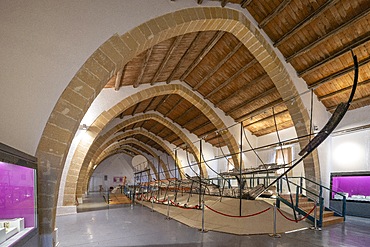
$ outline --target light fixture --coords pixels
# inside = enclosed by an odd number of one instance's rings
[[[87,125],[85,124],[82,125],[82,130],[87,130]]]

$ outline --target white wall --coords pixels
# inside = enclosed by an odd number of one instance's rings
[[[132,165],[128,162],[124,156],[128,156],[124,154],[118,154],[110,157],[103,161],[94,171],[90,180],[89,187],[89,191],[99,191],[99,185],[103,185],[103,188],[106,192],[110,187],[114,187],[122,183],[117,183],[113,181],[113,177],[122,177],[127,176],[126,184],[133,184],[134,180],[134,173]],[[104,176],[107,176],[107,180],[104,180]]]

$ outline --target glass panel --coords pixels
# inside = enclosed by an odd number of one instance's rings
[[[338,176],[332,177],[332,188],[334,191],[341,192],[347,197],[347,200],[349,200],[370,201],[370,176],[362,176],[358,175],[360,176]],[[339,199],[333,193],[332,196],[333,199]]]
[[[34,196],[35,178],[34,169],[29,168],[0,162],[0,219],[7,219],[23,217],[25,221],[25,227],[35,227],[35,200]]]

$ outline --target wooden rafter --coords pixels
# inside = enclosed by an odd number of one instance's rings
[[[117,72],[115,83],[114,90],[117,91],[119,90],[121,86],[121,82],[123,77],[124,72],[126,69],[127,64],[123,67],[125,68],[123,68]]]
[[[277,40],[275,42],[273,45],[276,47],[280,45],[287,39],[292,36],[304,27],[320,16],[320,14],[330,8],[340,0],[329,0],[321,6],[300,22],[294,26],[291,30],[286,33],[281,37]]]
[[[164,114],[164,117],[166,117],[170,114],[175,110],[176,110],[179,105],[185,100],[184,98],[180,98],[180,99],[166,114]]]
[[[276,126],[274,125],[275,126],[266,127],[268,128],[261,129],[257,131],[253,132],[253,134],[259,136],[257,135],[261,135],[261,131],[263,133],[267,132],[268,133],[276,132]],[[278,130],[281,130],[282,129],[281,125],[284,125],[288,123],[288,124],[292,124],[292,120],[290,120],[280,123],[277,124]]]
[[[198,32],[186,51],[182,56],[181,58],[175,67],[172,71],[170,75],[166,81],[167,84],[169,84],[172,80],[174,76],[185,60],[184,58],[190,53],[195,45],[201,38],[201,32]]]
[[[176,118],[172,120],[175,122],[176,122],[180,119],[185,117],[183,116],[185,116],[190,112],[192,111],[195,106],[194,105],[190,105],[192,106],[190,107],[183,113],[179,116]]]
[[[258,60],[254,59],[245,65],[243,67],[230,77],[224,82],[217,87],[204,97],[206,99],[207,99],[211,96],[216,93],[227,85],[238,77],[246,70],[251,67],[258,62],[256,61]]]
[[[320,86],[328,82],[344,75],[352,71],[353,71],[353,66],[349,66],[351,67],[348,67],[335,73],[321,79],[308,86],[309,89],[315,89]],[[370,62],[370,56],[360,62],[359,63],[359,67],[360,67]]]
[[[201,112],[199,115],[193,118],[186,122],[183,126],[185,126],[192,123],[197,120],[203,116],[204,116]]]
[[[202,134],[199,138],[201,139],[205,138],[210,134],[215,132],[216,130],[216,128],[212,128],[212,129]]]
[[[246,119],[251,118],[260,114],[273,107],[275,107],[279,105],[284,102],[283,101],[282,98],[280,98],[276,100],[257,109],[249,113],[243,115],[236,119],[237,122],[241,122],[245,120]]]
[[[299,77],[302,77],[311,72],[323,66],[328,62],[333,60],[339,57],[364,44],[365,44],[370,41],[370,32],[368,32],[364,37],[356,42],[352,43],[347,47],[324,59],[306,69],[297,73]]]
[[[202,80],[192,89],[197,90],[213,75],[238,51],[244,44],[240,42],[234,47],[234,49],[225,56],[217,65],[213,67],[211,71],[204,77],[203,76]]]
[[[198,130],[212,123],[208,120],[208,121],[200,125],[199,125],[196,127],[190,130],[188,130],[192,133],[193,133]]]
[[[134,108],[131,115],[134,116],[136,111],[138,108],[140,104],[141,103],[137,103]]]
[[[334,97],[338,95],[346,92],[351,90],[352,89],[352,85],[341,89],[328,94],[324,95],[320,97],[317,98],[321,101]],[[357,86],[358,87],[364,86],[370,83],[370,79],[368,79],[364,81],[358,83]]]
[[[253,1],[251,0],[242,0],[240,4],[242,8],[246,8],[249,4],[250,6],[250,3]]]
[[[171,130],[168,134],[163,137],[162,138],[162,139],[167,140],[167,138],[173,135],[174,135],[178,136],[173,132]]]
[[[225,7],[228,2],[228,0],[221,0],[221,6],[224,7]]]
[[[268,76],[267,74],[262,74],[262,75],[258,77],[250,82],[246,84],[241,88],[230,95],[224,98],[220,101],[216,103],[215,102],[215,107],[217,107],[225,102],[230,99],[234,97],[240,93],[240,92],[245,90],[255,85],[261,81],[269,77]]]
[[[180,78],[181,81],[183,81],[191,72],[201,61],[204,56],[212,49],[217,42],[221,39],[225,32],[223,31],[218,31],[214,36],[208,43],[204,48],[193,62],[187,69],[184,73]]]
[[[241,110],[239,109],[243,108],[249,104],[250,104],[255,101],[260,100],[260,99],[265,97],[277,91],[277,88],[274,86],[272,87],[260,94],[259,94],[252,98],[240,104],[236,107],[229,111],[228,111],[224,113],[228,116],[235,112]]]
[[[156,81],[158,78],[158,77],[162,72],[164,68],[167,64],[174,51],[178,46],[181,41],[183,36],[177,36],[173,42],[172,43],[170,47],[167,51],[165,56],[155,74],[152,79],[150,84],[153,85]]]
[[[368,96],[367,96],[353,100],[351,103],[351,105],[357,104],[361,103],[365,101],[370,101],[370,95]],[[335,106],[328,107],[327,110],[328,111],[332,112],[333,111],[336,109],[337,105],[333,105]]]
[[[254,122],[252,122],[244,126],[244,127],[248,127],[253,125],[258,124],[262,122],[270,120],[274,118],[274,116],[272,115],[267,117],[266,117]],[[275,117],[278,117],[287,113],[288,113],[288,110],[285,110],[277,113],[275,113]]]
[[[169,95],[166,95],[163,97],[162,98],[155,108],[154,107],[154,111],[157,111],[160,106],[171,96],[171,94],[167,94]]]
[[[152,46],[152,47],[148,49],[145,55],[144,62],[144,64],[142,65],[140,73],[137,79],[134,83],[133,85],[136,89],[139,85],[141,81],[147,66],[154,46]]]
[[[143,113],[146,113],[149,108],[152,104],[153,102],[156,98],[157,97],[152,97],[152,98],[149,103],[143,111]]]
[[[325,41],[329,38],[337,34],[343,30],[344,29],[350,26],[364,17],[370,13],[370,8],[360,13],[362,14],[357,15],[349,21],[342,24],[336,28],[317,39],[313,42],[305,46],[301,49],[299,51],[295,51],[293,54],[286,58],[286,61],[289,62],[293,59],[302,54],[315,47]]]
[[[203,0],[197,0],[198,5],[199,4],[202,4],[203,2]]]
[[[270,21],[280,13],[291,1],[292,0],[284,0],[284,1],[280,3],[278,7],[276,8],[275,9],[271,14],[267,16],[262,20],[258,26],[262,29],[263,27],[267,25],[269,21]]]

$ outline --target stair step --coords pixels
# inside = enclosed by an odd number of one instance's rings
[[[339,216],[329,216],[331,217],[327,217],[323,218],[323,224],[321,225],[326,226],[334,224],[341,223],[344,221],[344,218]]]

